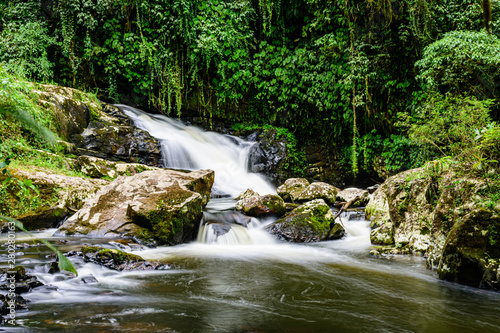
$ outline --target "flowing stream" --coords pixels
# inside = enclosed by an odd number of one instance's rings
[[[162,116],[155,116],[127,107],[126,111],[136,124],[162,140],[166,166],[186,169],[211,168],[215,170],[217,191],[230,197],[214,198],[207,205],[197,241],[179,246],[132,251],[148,259],[161,259],[171,263],[173,269],[160,271],[116,272],[71,256],[80,275],[76,278],[66,273],[48,274],[48,263],[54,260],[51,251],[42,245],[27,247],[34,242],[19,232],[17,239],[18,244],[27,243],[26,248],[18,249],[17,261],[46,285],[22,296],[31,301],[29,311],[17,313],[17,326],[0,327],[0,331],[27,332],[422,332],[500,332],[500,293],[480,290],[438,280],[434,271],[426,270],[423,257],[413,256],[392,256],[373,258],[368,255],[370,223],[345,212],[341,217],[348,234],[344,239],[313,244],[279,243],[262,230],[262,226],[273,220],[246,217],[234,210],[234,196],[249,186],[262,193],[274,192],[275,188],[259,176],[246,171],[246,154],[251,144],[240,139],[202,131]],[[80,248],[82,244],[96,244],[111,248],[120,246],[111,240],[66,237],[58,238],[52,236],[55,230],[44,230],[37,236],[47,239],[64,252]],[[0,250],[0,264],[6,268],[7,252],[3,246]],[[0,243],[4,243],[7,237],[0,234]]]

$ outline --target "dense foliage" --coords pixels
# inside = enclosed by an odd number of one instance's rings
[[[340,146],[354,175],[364,170],[369,171],[376,156],[383,156],[389,169],[396,170],[413,166],[420,146],[409,139],[405,127],[394,126],[401,115],[414,119],[423,105],[433,100],[434,92],[474,96],[477,100],[494,99],[489,105],[494,121],[500,118],[498,102],[500,10],[499,0],[153,0],[61,0],[49,2],[38,0],[0,2],[0,60],[9,71],[32,79],[50,81],[96,92],[102,99],[121,101],[155,109],[166,114],[187,115],[199,114],[209,119],[222,118],[231,123],[269,124],[287,129],[296,136],[301,144],[313,141]]]

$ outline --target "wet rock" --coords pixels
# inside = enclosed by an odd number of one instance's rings
[[[57,261],[55,261],[51,263],[50,264],[48,272],[50,274],[54,274],[60,272],[60,270],[59,265]]]
[[[302,205],[290,212],[280,219],[272,223],[265,228],[268,232],[274,235],[279,239],[284,241],[300,243],[307,242],[315,242],[340,238],[346,233],[340,224],[335,223],[334,216],[329,207],[321,198],[308,202]]]
[[[60,289],[56,286],[49,284],[50,285],[45,285],[34,288],[33,292],[34,291],[35,291],[39,293],[51,293],[59,290]]]
[[[282,216],[286,211],[285,204],[282,198],[277,195],[270,195],[258,196],[254,196],[250,197],[240,200],[236,203],[236,209],[243,212],[244,214],[255,217],[272,214]]]
[[[227,233],[231,230],[231,226],[229,224],[214,222],[210,222],[212,223],[207,223],[207,225],[210,225],[213,231],[217,237],[220,236],[221,236]]]
[[[81,281],[86,284],[91,284],[98,283],[98,280],[91,274],[80,278]]]
[[[280,181],[286,177],[285,165],[287,164],[287,149],[285,141],[278,139],[276,129],[264,129],[254,138],[259,141],[250,148],[248,161],[250,171],[264,174],[270,179],[274,181]],[[251,137],[247,137],[247,139],[254,139]]]
[[[332,205],[335,203],[337,196],[337,188],[329,184],[322,182],[315,182],[310,184],[302,191],[296,195],[294,201],[301,202],[305,202],[317,199],[323,199],[327,204]]]
[[[282,197],[284,201],[289,202],[295,202],[297,198],[305,189],[310,184],[307,180],[303,178],[289,178],[282,185],[277,188],[277,194]]]
[[[79,156],[75,162],[75,169],[92,178],[101,178],[105,177],[114,178],[118,176],[131,176],[147,170],[158,170],[159,168],[136,163],[123,163],[110,161],[91,156]]]
[[[421,169],[412,169],[391,177],[374,192],[365,210],[367,217],[372,219],[371,243],[399,249],[405,253],[420,253],[425,255],[427,268],[438,268],[438,275],[442,279],[484,288],[498,289],[498,270],[500,259],[500,220],[496,207],[485,208],[484,203],[490,199],[484,191],[488,186],[485,180],[474,177],[459,175],[450,170],[431,176],[428,171]]]
[[[11,298],[7,296],[9,295],[4,295],[0,294],[0,315],[7,315],[11,313],[12,312],[23,311],[27,311],[28,309],[28,304],[27,306],[28,301],[21,296],[17,295],[15,295]]]
[[[341,201],[342,202],[348,202],[356,198],[357,196],[360,199],[356,201],[351,204],[351,207],[356,207],[365,206],[368,201],[368,197],[369,193],[367,190],[364,190],[356,188],[347,188],[337,193],[337,200]]]
[[[254,196],[259,196],[259,194],[250,188],[240,193],[235,199],[236,200],[240,200]]]
[[[162,166],[161,148],[159,142],[147,132],[139,129],[133,126],[113,125],[105,125],[99,122],[91,122],[89,126],[81,134],[73,136],[73,140],[78,149],[77,151],[79,155],[89,155],[109,160],[143,164],[160,167]]]
[[[173,245],[190,241],[196,238],[199,224],[202,217],[202,209],[209,200],[211,188],[214,180],[214,172],[210,170],[195,171],[188,173],[170,170],[158,170],[154,171],[146,171],[130,177],[119,177],[108,185],[100,189],[92,198],[88,200],[80,211],[67,220],[57,231],[55,235],[69,235],[73,234],[86,235],[90,237],[136,237],[144,241],[153,240],[163,244]]]
[[[27,293],[32,289],[44,285],[37,278],[37,277],[27,274],[26,273],[24,266],[17,266],[12,269],[8,270],[4,270],[0,275],[0,289],[10,291],[14,288],[16,294]]]
[[[483,208],[478,208],[471,212],[465,216],[453,226],[446,240],[437,272],[440,279],[443,279],[469,285],[476,287],[484,287],[498,290],[499,284],[497,273],[500,262],[500,248],[496,243],[500,244],[500,217],[493,216],[492,212]]]
[[[170,265],[156,261],[148,261],[137,255],[123,252],[117,249],[109,249],[96,246],[83,246],[80,252],[76,252],[76,255],[81,256],[85,262],[91,262],[114,270],[123,271],[159,270],[170,269]]]

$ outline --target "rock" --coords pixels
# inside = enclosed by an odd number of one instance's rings
[[[277,194],[282,197],[284,201],[289,202],[295,202],[297,198],[300,194],[310,184],[307,180],[303,178],[289,178],[282,185],[277,188]]]
[[[258,139],[258,142],[250,148],[248,160],[250,171],[264,174],[273,181],[280,181],[286,177],[285,167],[287,163],[288,156],[286,142],[278,138],[276,129],[270,128],[255,133],[246,138],[252,141]]]
[[[98,108],[101,106],[91,101],[82,92],[72,88],[49,85],[38,85],[34,92],[38,94],[40,99],[40,104],[52,111],[57,122],[55,128],[60,137],[67,141],[74,135],[82,133],[89,123],[91,116],[91,108]]]
[[[314,182],[309,185],[301,192],[297,195],[294,201],[301,202],[305,202],[317,199],[323,199],[327,204],[332,205],[335,203],[337,196],[337,188],[329,184],[322,182]]]
[[[254,196],[259,196],[259,194],[250,188],[240,193],[235,199],[236,200],[240,200]]]
[[[438,275],[442,279],[485,288],[498,289],[498,269],[500,262],[500,221],[495,205],[489,205],[487,210],[484,203],[489,201],[486,181],[480,178],[456,174],[449,170],[438,175],[429,175],[429,171],[421,169],[412,169],[391,177],[374,192],[365,210],[367,217],[372,219],[371,240],[373,244],[384,245],[398,253],[419,253],[425,255],[427,268],[438,268]]]
[[[209,200],[211,188],[214,180],[214,172],[210,170],[201,170],[188,173],[162,169],[153,171],[147,171],[128,177],[121,176],[102,188],[90,199],[85,203],[81,210],[67,220],[57,231],[55,235],[85,235],[89,237],[136,237],[148,242],[153,240],[162,244],[175,245],[195,239],[202,216],[202,209]]]
[[[268,232],[274,235],[279,239],[284,241],[300,243],[307,242],[315,242],[340,238],[345,234],[343,227],[335,222],[334,216],[329,207],[321,198],[308,202],[302,205],[290,212],[280,219],[265,227]]]
[[[95,246],[83,246],[80,252],[76,252],[76,255],[82,256],[85,262],[91,262],[114,270],[123,271],[161,270],[170,269],[170,265],[156,261],[148,261],[137,255],[123,252],[117,249],[111,249]],[[89,282],[83,281],[85,283],[93,283],[98,281],[92,276],[93,280],[91,278]]]
[[[373,229],[370,233],[370,240],[372,244],[377,245],[390,245],[394,244],[394,227],[392,223],[382,223],[381,225]]]
[[[57,261],[53,261],[55,262],[51,262],[49,268],[48,273],[50,274],[54,274],[60,272],[60,270],[59,265]]]
[[[131,176],[146,170],[158,170],[159,168],[136,163],[123,163],[110,161],[95,157],[82,155],[84,156],[79,156],[75,162],[75,169],[93,178],[101,178],[105,177],[114,178],[118,176]]]
[[[77,153],[80,155],[89,155],[109,160],[143,164],[160,167],[162,166],[161,148],[159,142],[147,132],[133,126],[115,125],[105,125],[99,122],[91,122],[89,126],[85,129],[83,133],[73,136],[72,139],[77,147]]]
[[[287,203],[289,202],[285,203],[285,207],[287,212],[291,211],[300,206],[300,204],[296,203]]]
[[[337,193],[337,200],[338,200],[342,202],[348,202],[356,198],[357,196],[360,199],[354,202],[349,206],[354,207],[358,207],[363,206],[368,202],[367,197],[368,199],[369,192],[366,190],[364,190],[356,188],[347,188]]]
[[[80,278],[80,279],[83,283],[88,284],[98,283],[98,280],[91,274],[86,276]]]
[[[212,230],[217,237],[221,236],[227,233],[231,230],[231,226],[229,224],[217,222],[209,222],[211,223],[207,223],[207,225],[210,225]]]
[[[91,179],[80,177],[73,177],[37,171],[28,171],[10,168],[12,176],[22,180],[31,180],[33,185],[36,186],[39,192],[39,199],[49,204],[32,213],[19,216],[11,216],[22,222],[27,230],[32,230],[56,227],[64,218],[83,206],[83,204],[88,198],[92,196],[103,186],[109,183],[108,181],[99,179]],[[15,200],[15,195],[12,199]],[[1,181],[2,175],[0,176]]]
[[[14,312],[21,311],[27,311],[28,309],[27,302],[28,304],[27,300],[22,297],[23,296],[15,295],[13,298],[9,298],[8,295],[4,295],[0,294],[0,315],[7,315],[14,311]]]
[[[452,281],[477,287],[499,290],[499,281],[497,273],[500,262],[500,223],[500,217],[494,216],[491,211],[483,208],[478,208],[468,214],[454,224],[446,240],[437,272],[440,279]]]
[[[271,214],[282,216],[286,211],[285,204],[283,200],[280,196],[268,194],[263,196],[254,196],[250,197],[240,200],[236,203],[236,209],[242,212],[247,215],[256,217]]]
[[[27,293],[32,289],[43,285],[37,278],[37,277],[27,274],[26,273],[24,266],[16,266],[10,270],[5,270],[1,273],[0,280],[0,289],[5,290],[10,290],[13,283],[16,294]]]

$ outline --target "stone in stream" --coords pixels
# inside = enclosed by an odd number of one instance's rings
[[[81,134],[72,135],[71,139],[77,148],[78,155],[89,155],[109,160],[129,162],[130,163],[139,163],[147,165],[160,167],[162,166],[161,147],[160,143],[147,132],[132,125],[128,118],[118,107],[110,105],[106,105],[100,111],[98,120],[91,121],[88,126]]]
[[[322,182],[315,182],[310,184],[299,193],[295,197],[294,201],[299,202],[305,202],[317,199],[323,199],[327,204],[332,205],[335,203],[337,196],[338,189],[332,185]]]
[[[240,200],[254,196],[259,196],[259,194],[250,188],[248,188],[248,189],[240,193],[235,199],[236,200]]]
[[[201,170],[189,172],[163,170],[147,171],[128,177],[119,177],[109,184],[103,187],[91,198],[87,200],[81,210],[67,220],[57,231],[55,235],[85,235],[89,237],[115,237],[120,236],[135,237],[145,242],[155,241],[161,244],[174,245],[194,240],[197,235],[199,223],[202,217],[202,210],[210,198],[210,193],[214,179],[214,172],[210,170]]]
[[[12,299],[5,295],[0,294],[0,315],[7,315],[11,313],[11,309],[9,307],[9,302],[14,301],[14,308],[16,312],[19,311],[27,311],[28,309],[28,304],[27,306],[28,301],[21,296],[17,295]]]
[[[289,202],[295,202],[297,198],[300,194],[309,184],[307,180],[303,178],[290,178],[285,181],[285,183],[281,185],[277,188],[277,194],[282,197],[284,201]]]
[[[305,178],[290,178],[285,181],[285,183],[278,187],[277,192],[286,202],[299,203],[310,201],[317,199],[323,199],[327,204],[332,205],[335,203],[337,196],[338,189],[332,185],[322,182],[317,182],[309,183]]]
[[[237,210],[242,211],[244,214],[255,217],[272,214],[282,216],[286,211],[285,204],[283,200],[280,196],[276,195],[269,194],[262,196],[252,196],[238,201],[235,206]]]
[[[500,217],[493,215],[491,211],[483,208],[477,208],[459,221],[455,223],[447,237],[443,250],[437,272],[440,279],[443,279],[469,285],[476,287],[482,287],[490,289],[499,290],[500,284],[500,246],[496,245],[500,243]]]
[[[345,230],[340,224],[335,223],[334,216],[329,207],[322,198],[307,202],[288,213],[283,217],[265,227],[268,232],[274,235],[279,239],[283,241],[301,243],[316,242],[340,238],[345,235]]]
[[[75,255],[83,257],[83,261],[94,263],[118,271],[130,271],[153,270],[160,270],[171,269],[168,264],[156,261],[148,261],[137,255],[124,252],[117,249],[110,249],[97,246],[83,246],[80,252],[74,251],[67,254],[70,256]],[[85,283],[93,283],[92,279],[88,277],[88,281],[82,280]]]
[[[12,283],[14,284],[16,294],[26,293],[37,287],[43,286],[43,283],[39,281],[37,277],[27,274],[24,266],[18,265],[12,269],[6,270],[8,269],[3,270],[0,274],[0,289],[5,290],[9,290]],[[10,280],[13,276],[14,280]]]

